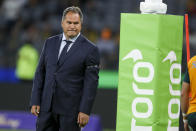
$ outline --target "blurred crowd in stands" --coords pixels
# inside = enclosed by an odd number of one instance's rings
[[[140,13],[139,9],[139,5],[141,1],[137,0],[1,0],[0,3],[0,68],[15,68],[17,62],[19,49],[26,44],[31,44],[37,51],[39,55],[43,45],[46,38],[53,35],[57,34],[62,33],[61,24],[61,17],[64,9],[69,6],[79,6],[82,10],[84,14],[84,20],[82,32],[85,35],[99,47],[101,55],[101,69],[112,70],[118,70],[118,62],[120,30],[120,13]],[[187,1],[183,0],[164,0],[162,1],[168,5],[168,14],[181,15],[188,13],[190,17],[190,35],[191,53],[192,57],[196,51],[196,0],[190,0]],[[183,56],[184,58],[187,50],[183,49]],[[186,63],[186,60],[183,60],[184,64]]]

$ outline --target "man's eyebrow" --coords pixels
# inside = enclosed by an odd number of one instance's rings
[[[66,21],[69,23],[74,23],[75,24],[80,23],[78,21],[72,22],[74,21]]]

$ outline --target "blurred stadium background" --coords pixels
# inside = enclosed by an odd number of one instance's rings
[[[84,20],[82,32],[85,35],[99,47],[101,55],[101,65],[99,87],[92,113],[97,119],[99,124],[103,129],[105,131],[115,131],[116,119],[117,90],[118,78],[118,54],[120,33],[120,13],[140,13],[139,9],[139,5],[142,0],[0,0],[0,131],[28,131],[28,122],[25,127],[17,125],[23,123],[21,115],[28,116],[29,114],[29,107],[28,107],[32,85],[32,71],[37,62],[45,39],[50,36],[61,33],[61,18],[63,10],[67,7],[72,5],[80,7],[84,14]],[[190,46],[191,56],[195,55],[196,49],[196,0],[163,0],[168,6],[167,14],[180,15],[189,14]],[[184,73],[186,69],[186,55],[185,40],[184,38],[182,62],[182,72]],[[20,67],[30,64],[27,69],[22,68]],[[27,76],[23,75],[24,72],[30,74]],[[34,124],[36,123],[30,123],[30,127]],[[29,119],[33,119],[32,116],[29,116]]]

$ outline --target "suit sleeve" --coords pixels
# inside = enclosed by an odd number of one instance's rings
[[[84,83],[83,92],[80,105],[80,109],[79,111],[89,115],[91,111],[96,94],[98,83],[99,75],[98,77],[99,71],[99,63],[100,61],[98,48],[96,46],[89,54],[85,62],[86,65],[84,79]]]
[[[44,44],[41,54],[40,58],[35,74],[33,82],[33,86],[31,96],[30,106],[35,105],[40,105],[41,101],[42,90],[44,85],[45,73],[46,73],[45,66],[45,56],[46,48],[47,40]]]

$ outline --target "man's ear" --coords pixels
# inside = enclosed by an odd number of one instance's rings
[[[63,21],[61,21],[61,26],[63,29]]]

